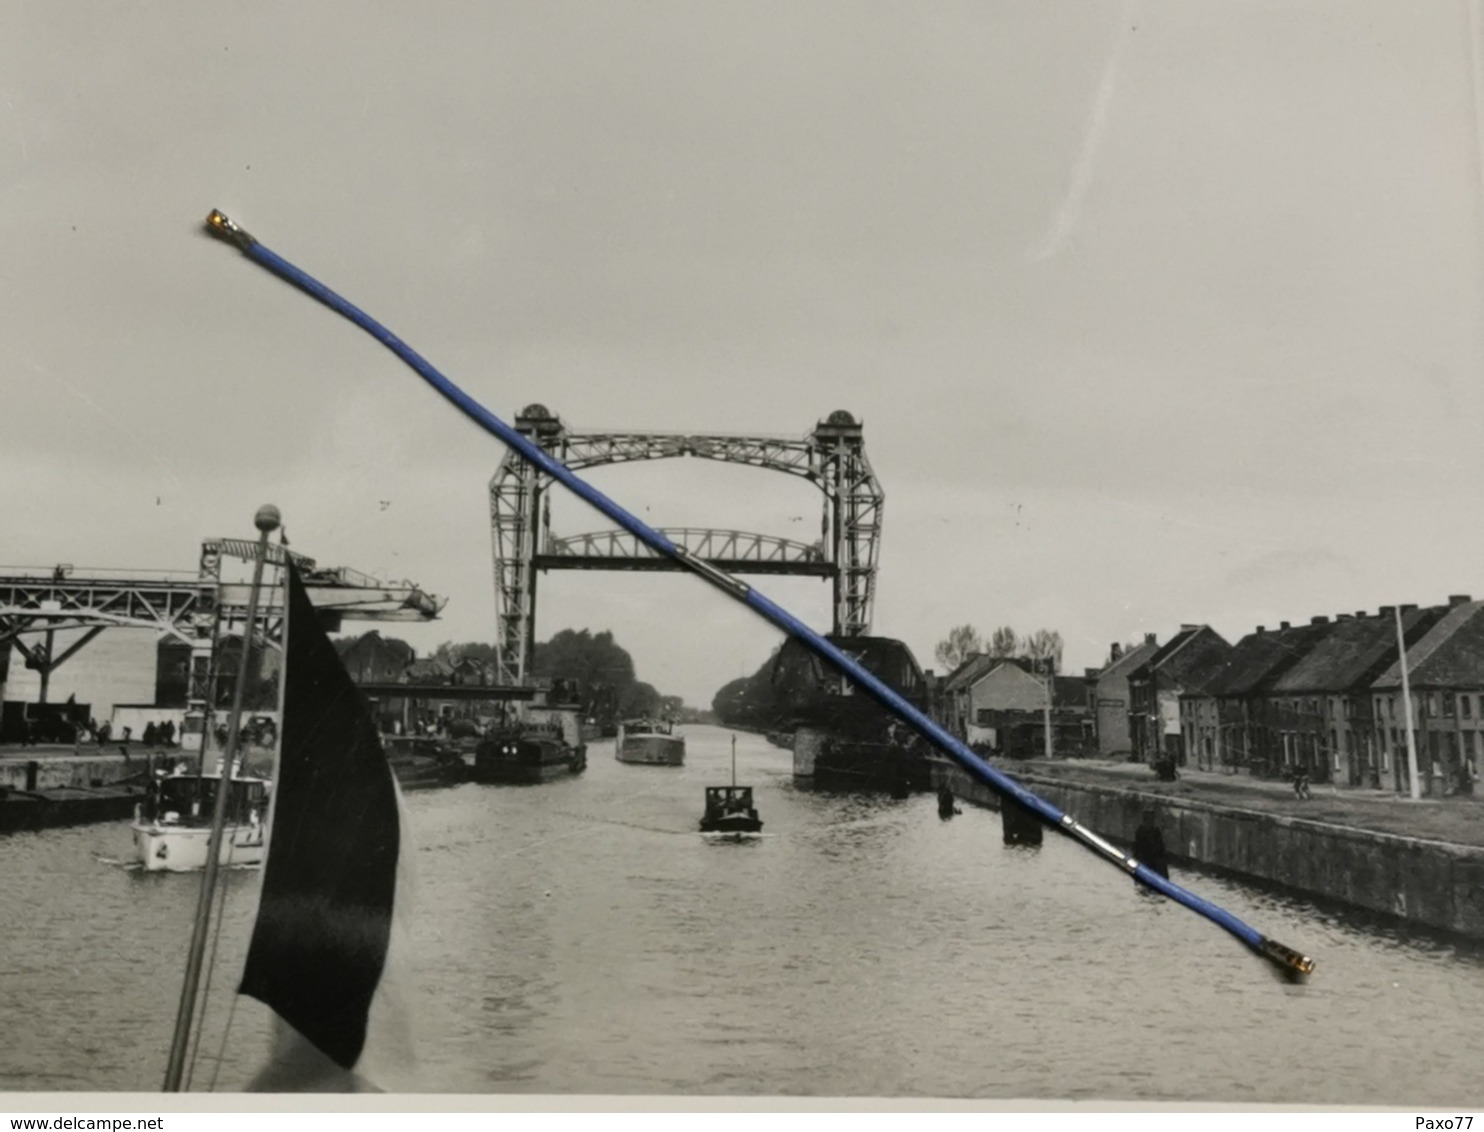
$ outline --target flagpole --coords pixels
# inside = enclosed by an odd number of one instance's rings
[[[267,557],[269,534],[280,525],[280,513],[276,507],[267,504],[256,512],[255,524],[260,533],[254,561],[253,575],[247,610],[243,649],[236,678],[226,744],[219,757],[219,775],[205,869],[201,886],[186,969],[163,1090],[169,1092],[181,1091],[190,1031],[194,1015],[214,891],[219,871],[219,859],[233,763],[237,751],[239,728],[259,603],[264,565]]]
[[[383,325],[314,278],[264,246],[219,210],[212,210],[205,224],[210,233],[238,247],[247,257],[307,293],[376,338],[465,415],[535,466],[624,528],[652,550],[697,575],[799,641],[903,721],[980,782],[1037,816],[1149,887],[1217,924],[1290,975],[1308,975],[1313,969],[1313,960],[1265,936],[1227,911],[1172,882],[1125,853],[1073,817],[994,768],[891,687],[838,647],[755,589],[658,532],[577,475],[572,469],[488,410]]]

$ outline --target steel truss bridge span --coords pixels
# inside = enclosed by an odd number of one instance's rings
[[[536,403],[515,416],[515,428],[571,469],[685,456],[733,463],[807,479],[823,494],[822,538],[816,546],[742,532],[685,528],[677,542],[719,568],[731,572],[810,575],[830,578],[833,585],[833,633],[838,636],[866,635],[870,630],[884,498],[865,453],[861,426],[847,411],[834,412],[803,437],[647,432],[575,432],[543,406]],[[539,572],[551,569],[667,570],[675,568],[625,532],[606,532],[563,539],[551,535],[548,490],[552,479],[513,453],[508,453],[489,484],[500,678],[504,683],[523,684],[535,643],[536,581]]]
[[[822,543],[809,544],[774,536],[736,531],[698,528],[662,528],[657,532],[692,554],[730,573],[765,575],[796,574],[830,577],[835,573],[834,565],[826,560]],[[681,572],[683,567],[672,559],[657,554],[630,532],[620,529],[560,538],[549,538],[534,560],[536,569],[601,570],[619,569]]]
[[[222,579],[222,559],[252,560],[258,547],[255,540],[211,539],[203,542],[197,572],[81,571],[64,564],[48,570],[0,567],[0,649],[12,647],[41,678],[41,696],[44,703],[50,674],[108,628],[144,628],[191,645],[191,698],[205,699],[214,650],[224,633],[245,625],[251,585]],[[309,598],[333,632],[343,619],[400,622],[434,620],[445,603],[408,582],[386,583],[349,568],[322,568],[311,558],[278,545],[268,546],[268,563],[280,566],[288,555],[301,571]],[[257,620],[269,640],[276,639],[283,619],[284,589],[266,579]],[[55,633],[79,629],[83,635],[58,652],[55,647]]]

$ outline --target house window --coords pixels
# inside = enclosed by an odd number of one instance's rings
[[[1442,695],[1442,715],[1446,718],[1452,718],[1455,713],[1455,700],[1454,693],[1445,691]]]
[[[1428,706],[1427,711],[1429,716],[1436,717],[1439,713],[1438,694],[1435,692],[1427,694],[1426,701]]]
[[[1394,695],[1388,697],[1388,710],[1390,718],[1395,719],[1396,715],[1396,700]]]
[[[1459,705],[1461,716],[1466,719],[1472,717],[1472,695],[1466,693],[1459,696]]]

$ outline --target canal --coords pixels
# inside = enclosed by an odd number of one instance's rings
[[[592,745],[587,774],[537,787],[463,787],[408,795],[417,877],[412,942],[418,1090],[472,1093],[765,1094],[1417,1105],[1477,1103],[1484,1065],[1484,957],[1478,948],[1343,916],[1217,878],[1177,870],[1173,877],[1320,962],[1307,986],[1284,985],[1224,932],[1185,910],[1139,892],[1116,871],[1052,834],[1039,849],[1005,848],[996,814],[971,808],[943,823],[931,795],[906,800],[811,792],[793,787],[789,754],[752,735],[737,735],[739,780],[754,785],[766,836],[752,843],[710,843],[695,832],[704,786],[728,780],[729,732],[692,726],[682,769],[619,765],[609,739]],[[0,838],[0,1090],[155,1090],[162,1079],[199,879],[138,873],[119,866],[129,844],[126,822]],[[195,1087],[240,1088],[267,1047],[264,1008],[228,994],[242,966],[258,874],[233,873]]]

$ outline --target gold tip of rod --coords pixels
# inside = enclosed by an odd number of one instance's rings
[[[1264,939],[1261,950],[1264,955],[1281,966],[1299,975],[1307,976],[1313,973],[1315,966],[1314,960],[1286,946],[1269,939]]]
[[[205,221],[207,230],[212,234],[234,244],[244,251],[256,242],[252,236],[219,210],[213,209]]]

